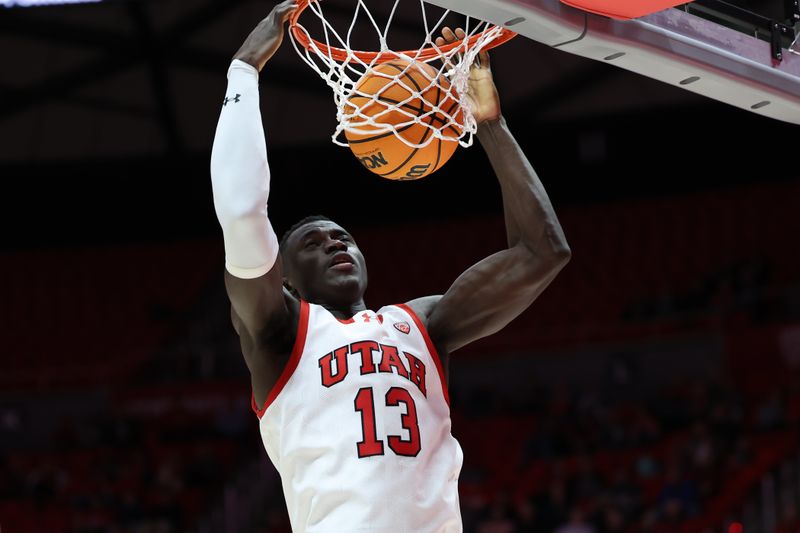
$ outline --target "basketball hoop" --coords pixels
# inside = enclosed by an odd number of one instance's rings
[[[347,142],[341,140],[343,132],[365,133],[392,133],[410,147],[422,148],[435,140],[457,142],[465,147],[470,145],[477,126],[464,97],[467,93],[470,68],[480,51],[498,46],[513,38],[517,34],[507,29],[467,17],[464,25],[465,37],[442,46],[435,45],[435,34],[441,31],[445,20],[450,11],[446,10],[433,25],[429,25],[425,2],[419,0],[425,37],[419,48],[399,51],[392,50],[387,43],[387,35],[401,0],[395,0],[384,28],[380,26],[365,4],[365,0],[356,0],[353,18],[344,37],[326,20],[322,7],[323,0],[298,0],[298,9],[290,16],[290,34],[295,49],[303,61],[318,73],[334,93],[338,124],[331,138],[339,146],[348,146]],[[391,102],[377,94],[368,94],[359,90],[359,81],[368,75],[374,75],[377,65],[398,60],[408,63],[408,67],[394,74],[387,74],[385,69],[378,74],[408,90],[409,97],[399,102]],[[458,108],[441,109],[434,103],[430,103],[431,109],[421,115],[412,115],[404,110],[409,101],[415,101],[432,88],[437,88],[445,93],[454,92],[458,101]],[[362,23],[359,30],[370,27],[374,30],[377,41],[374,51],[355,50],[351,44],[351,38],[360,19]],[[420,72],[435,72],[424,86],[411,87],[402,79],[416,63],[437,64]],[[376,119],[375,113],[365,113],[364,108],[376,102],[384,107],[387,113],[398,112],[405,118],[397,124]],[[314,13],[323,26],[320,40],[314,38],[299,19],[304,12]],[[415,124],[432,129],[423,142],[411,141],[397,132]],[[439,120],[425,120],[434,113]],[[364,104],[354,105],[355,99]]]

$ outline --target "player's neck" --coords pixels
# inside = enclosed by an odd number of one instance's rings
[[[359,300],[359,301],[347,304],[331,305],[333,304],[322,304],[326,309],[338,319],[345,320],[350,319],[358,313],[367,309],[363,299]]]

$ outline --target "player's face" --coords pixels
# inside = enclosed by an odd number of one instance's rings
[[[293,232],[288,243],[288,250],[290,257],[290,267],[287,273],[289,281],[306,301],[336,305],[344,305],[358,301],[362,298],[367,286],[367,272],[364,257],[350,234],[339,225],[330,221],[315,221],[302,226]]]

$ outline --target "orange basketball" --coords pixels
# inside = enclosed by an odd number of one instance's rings
[[[380,124],[400,124],[412,120],[409,114],[422,118],[423,124],[413,123],[400,127],[396,135],[391,132],[378,133],[378,127],[367,124],[356,126],[363,131],[375,130],[376,134],[344,132],[354,154],[366,168],[384,178],[395,180],[414,180],[428,175],[440,168],[451,157],[458,145],[456,140],[442,140],[434,137],[433,128],[450,137],[457,138],[463,131],[463,112],[458,106],[457,96],[447,80],[443,78],[436,79],[437,70],[425,63],[404,61],[398,59],[376,66],[359,81],[352,96],[347,101],[345,111],[350,114],[361,108],[360,113]],[[421,148],[414,148],[403,142],[398,135],[411,143],[418,145],[430,140],[429,144]],[[387,111],[389,105],[401,103],[402,111],[396,109]],[[431,112],[437,107],[455,119],[455,123],[440,111]],[[411,91],[402,85],[416,89]]]

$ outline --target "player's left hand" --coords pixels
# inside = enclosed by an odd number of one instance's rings
[[[248,36],[234,57],[247,63],[257,68],[259,72],[263,69],[265,65],[278,49],[283,41],[285,30],[285,24],[291,15],[297,8],[296,0],[284,0],[273,8],[267,17],[262,20]]]
[[[466,97],[471,111],[478,124],[485,121],[499,118],[501,114],[499,95],[493,80],[488,52],[483,49],[478,55],[470,70],[469,87]],[[441,36],[436,38],[435,43],[439,47],[452,42],[465,39],[466,35],[462,28],[458,28],[454,31],[447,27],[443,27]]]

